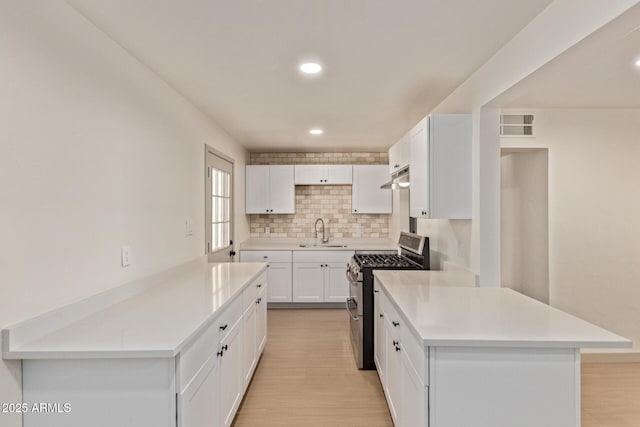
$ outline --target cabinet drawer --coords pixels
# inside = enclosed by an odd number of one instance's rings
[[[244,289],[242,297],[242,306],[243,310],[250,305],[255,303],[257,298],[266,290],[267,284],[267,274],[268,273],[264,272],[248,286]]]
[[[346,269],[346,265],[354,254],[354,251],[322,251],[293,251],[293,262],[319,262],[321,263],[338,262],[344,263]]]
[[[241,262],[291,262],[292,258],[291,251],[244,251],[244,250],[240,252],[240,258]]]
[[[242,295],[239,295],[214,321],[214,325],[218,332],[218,340],[223,340],[233,327],[241,318],[243,311],[243,300]]]

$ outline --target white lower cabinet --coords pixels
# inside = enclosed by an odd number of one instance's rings
[[[230,426],[241,399],[243,390],[242,351],[242,332],[241,322],[237,322],[221,343],[220,368],[220,413],[222,417],[222,426],[226,427]]]
[[[346,265],[353,255],[353,251],[323,251],[293,251],[293,302],[334,302],[345,303],[349,293],[347,277],[345,275]]]
[[[179,394],[178,403],[181,409],[179,423],[180,427],[198,427],[214,425],[219,425],[212,421],[217,419],[218,413],[217,403],[219,399],[218,390],[218,364],[216,355],[212,355],[205,364],[183,391]]]
[[[292,302],[292,251],[262,250],[244,250],[240,252],[240,262],[267,262],[268,268],[267,272],[269,287],[267,297],[267,302],[284,303],[288,303]]]
[[[424,348],[408,329],[403,325],[404,321],[399,315],[377,283],[374,283],[374,342],[376,367],[395,427],[419,427],[428,426],[428,369],[425,365],[429,362]]]
[[[257,360],[256,333],[257,324],[256,323],[256,304],[252,304],[247,307],[243,316],[243,366],[243,380],[246,384],[250,379]]]

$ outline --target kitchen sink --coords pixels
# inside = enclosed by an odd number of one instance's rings
[[[321,245],[315,244],[300,244],[299,247],[306,248],[316,247],[319,248],[346,248],[347,246],[348,245],[332,244],[319,244]]]

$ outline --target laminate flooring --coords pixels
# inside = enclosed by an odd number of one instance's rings
[[[373,427],[393,425],[376,371],[359,371],[355,366],[349,340],[348,322],[344,310],[334,309],[268,310],[268,339],[263,355],[234,422],[235,427],[259,426],[263,427],[290,426]],[[640,364],[582,364],[582,427],[640,427]]]

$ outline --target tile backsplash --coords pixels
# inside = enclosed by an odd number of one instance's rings
[[[364,238],[389,237],[389,214],[355,214],[351,213],[352,195],[352,186],[347,185],[296,186],[295,195],[296,213],[287,215],[279,214],[249,214],[250,230],[250,237],[255,238],[284,237],[295,238],[314,238],[314,225],[317,218],[321,218],[325,221],[326,233],[329,238]],[[250,164],[388,164],[387,153],[250,153]],[[266,226],[271,233],[265,234]]]

